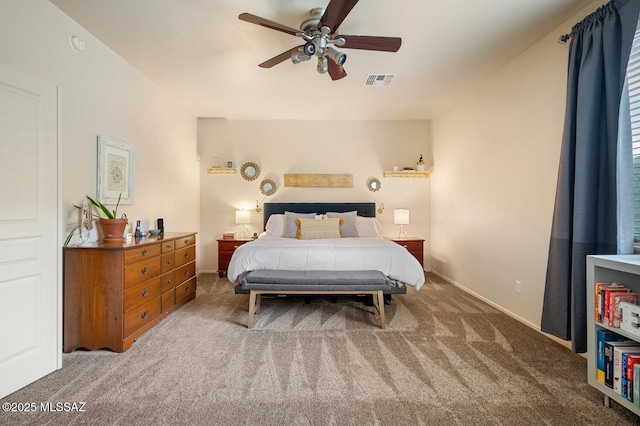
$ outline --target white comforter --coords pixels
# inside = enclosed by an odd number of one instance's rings
[[[242,245],[235,250],[228,268],[227,275],[232,282],[237,282],[240,275],[245,272],[264,269],[297,270],[379,270],[390,278],[412,286],[418,291],[424,283],[424,272],[419,262],[403,247],[391,241],[381,238],[348,238],[301,240],[290,238],[279,238],[264,235],[257,239]]]

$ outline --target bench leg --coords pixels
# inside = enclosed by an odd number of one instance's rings
[[[386,323],[384,307],[384,295],[382,290],[378,291],[373,294],[374,304],[378,311],[380,318],[380,325],[381,329],[385,329]]]
[[[255,313],[256,315],[260,313],[261,305],[261,301],[262,295],[257,293],[255,303],[256,308],[255,309]]]
[[[252,290],[250,291],[249,306],[249,314],[248,318],[247,327],[249,329],[251,329],[253,324],[253,318],[256,308],[256,296],[255,292]]]

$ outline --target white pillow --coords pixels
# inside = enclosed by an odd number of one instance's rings
[[[284,226],[285,214],[272,214],[269,218],[265,227],[265,232],[266,230],[267,235],[274,237],[282,237],[284,232]]]
[[[343,220],[342,224],[340,225],[340,229],[342,237],[358,237],[356,221],[357,215],[357,211],[352,211],[350,212],[327,212],[326,214],[327,218],[342,218]]]
[[[296,222],[297,219],[316,219],[316,213],[296,213],[285,211],[284,216],[285,216],[284,225],[284,231],[282,236],[286,238],[296,238],[299,226]]]
[[[356,225],[358,237],[381,237],[381,231],[382,227],[378,220],[374,217],[368,217],[356,216]]]

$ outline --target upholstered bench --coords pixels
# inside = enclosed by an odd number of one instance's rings
[[[236,288],[236,293],[249,293],[249,315],[247,327],[252,328],[254,314],[259,313],[261,296],[265,294],[294,294],[298,295],[343,294],[350,294],[357,295],[370,294],[373,298],[373,303],[380,316],[380,328],[385,329],[384,294],[397,293],[404,293],[407,289],[394,285],[382,272],[373,270],[359,271],[306,271],[284,270],[256,270],[245,274],[240,283]]]

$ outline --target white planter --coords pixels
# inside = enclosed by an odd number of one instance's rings
[[[419,164],[417,165],[416,166],[416,171],[423,171],[425,170],[425,166],[423,164]]]

